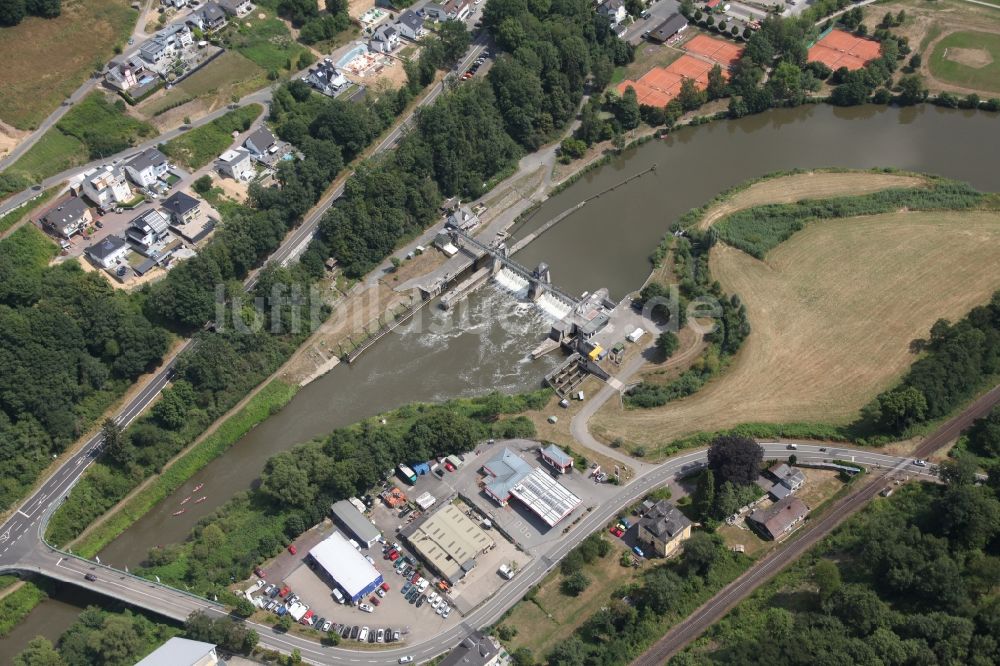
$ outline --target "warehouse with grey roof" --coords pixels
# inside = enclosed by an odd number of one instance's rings
[[[353,538],[365,547],[369,547],[380,539],[381,533],[349,500],[340,500],[332,505],[331,513],[335,523],[344,530]]]

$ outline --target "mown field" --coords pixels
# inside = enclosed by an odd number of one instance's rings
[[[612,401],[595,416],[594,431],[609,439],[620,437],[639,445],[656,446],[693,432],[715,430],[749,422],[794,422],[847,423],[867,401],[889,386],[917,358],[910,350],[911,340],[926,338],[930,327],[938,318],[959,319],[972,307],[985,302],[1000,284],[993,268],[1000,263],[1000,213],[989,211],[963,212],[903,212],[812,223],[767,254],[764,262],[722,243],[712,251],[711,271],[726,292],[739,294],[748,310],[752,331],[732,365],[695,395],[654,409],[626,411]]]
[[[952,32],[940,40],[936,45],[930,59],[930,70],[936,78],[964,87],[985,91],[1000,92],[1000,34],[968,31]]]
[[[0,28],[0,118],[20,129],[34,129],[67,97],[86,80],[97,64],[101,66],[114,55],[114,45],[124,43],[134,24],[137,14],[124,0],[63,0],[61,15],[53,20],[27,16],[18,26]]]

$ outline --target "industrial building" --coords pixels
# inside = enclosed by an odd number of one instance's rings
[[[492,549],[496,543],[478,525],[469,518],[455,504],[447,504],[437,511],[423,519],[415,522],[400,532],[419,556],[444,579],[453,584],[462,578],[475,567],[477,556]]]
[[[335,523],[349,534],[353,538],[366,547],[370,547],[379,540],[381,533],[349,500],[341,500],[331,505],[331,513]]]
[[[136,666],[214,666],[220,663],[214,644],[177,637],[172,637],[153,652],[136,664]]]
[[[555,525],[572,512],[581,503],[581,499],[553,479],[544,471],[529,464],[509,449],[505,448],[498,456],[486,463],[483,467],[488,476],[484,483],[484,491],[502,506],[506,506],[511,497],[518,500],[551,527]]]
[[[340,532],[335,532],[310,550],[309,554],[319,566],[319,572],[324,574],[345,593],[352,603],[356,603],[372,592],[383,583],[383,576]]]

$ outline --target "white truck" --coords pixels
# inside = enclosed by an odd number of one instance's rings
[[[308,606],[295,601],[288,609],[288,615],[290,615],[294,621],[298,622],[305,615],[308,610]]]
[[[498,572],[503,578],[507,580],[511,580],[514,575],[514,570],[505,563],[500,565]]]

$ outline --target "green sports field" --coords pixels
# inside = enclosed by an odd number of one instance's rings
[[[969,31],[958,31],[950,34],[941,39],[935,47],[929,63],[931,73],[941,81],[963,87],[989,93],[993,92],[1000,93],[1000,34]]]

